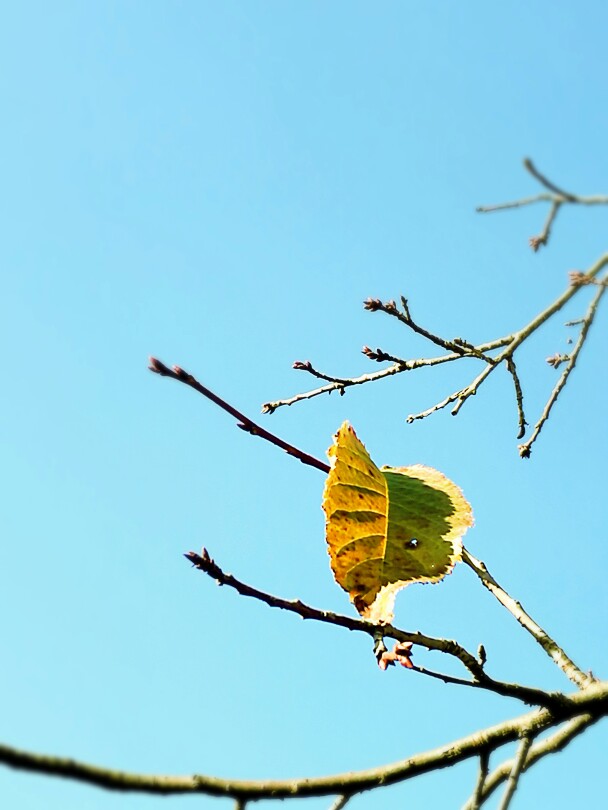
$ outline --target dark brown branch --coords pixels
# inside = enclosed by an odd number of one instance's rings
[[[174,366],[170,369],[157,359],[151,356],[149,368],[154,373],[177,380],[189,386],[213,402],[232,416],[237,420],[237,426],[246,432],[254,436],[258,436],[283,450],[303,463],[327,473],[329,472],[329,466],[324,462],[302,451],[261,427],[200,383],[191,375],[178,366]]]

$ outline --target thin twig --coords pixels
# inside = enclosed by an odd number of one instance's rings
[[[481,213],[489,213],[523,207],[540,202],[550,202],[550,209],[541,233],[530,238],[529,242],[532,249],[536,252],[543,245],[547,245],[554,221],[562,205],[566,204],[587,205],[608,205],[608,196],[602,195],[585,196],[575,195],[562,189],[551,181],[536,168],[530,159],[524,159],[524,166],[529,173],[549,191],[549,193],[541,193],[533,196],[495,205],[479,206],[476,210]]]
[[[348,384],[348,379],[344,379],[329,375],[322,372],[313,367],[310,361],[295,361],[292,367],[297,370],[303,370],[315,377],[326,381],[327,382],[333,383],[338,387],[344,387],[345,384]]]
[[[523,768],[525,773],[531,766],[545,756],[562,751],[574,738],[582,733],[594,723],[598,721],[596,717],[584,714],[569,721],[561,728],[542,741],[534,744],[530,750]],[[487,777],[481,798],[482,803],[487,800],[496,789],[507,779],[513,768],[514,760],[512,759],[501,764]],[[470,800],[461,810],[477,810]]]
[[[552,226],[562,204],[562,201],[554,201],[549,210],[543,229],[539,235],[531,237],[530,236],[529,243],[534,252],[537,252],[542,245],[547,245]]]
[[[472,810],[479,810],[483,802],[482,797],[489,769],[489,763],[490,753],[487,749],[480,753],[478,775],[475,788],[471,799],[466,806]]]
[[[383,637],[414,644],[455,657],[467,668],[473,677],[473,681],[465,684],[520,700],[530,705],[537,705],[559,710],[565,699],[561,693],[549,692],[535,688],[496,680],[487,675],[479,660],[471,653],[455,641],[427,636],[419,632],[404,631],[389,624],[378,625],[363,619],[357,619],[312,607],[299,600],[287,600],[253,587],[227,573],[211,558],[205,548],[200,555],[192,551],[183,555],[198,569],[205,573],[221,585],[225,585],[234,589],[242,596],[254,598],[272,607],[295,613],[304,619],[314,620],[370,635],[377,642],[380,630]],[[432,677],[440,677],[449,681],[450,677],[433,673]],[[418,668],[420,674],[428,674],[423,668]],[[452,679],[452,683],[461,683],[456,679]]]
[[[528,206],[540,202],[553,202],[555,198],[554,194],[543,193],[501,203],[488,205],[481,205],[476,207],[475,210],[478,213],[491,213]]]
[[[189,776],[153,775],[127,772],[101,767],[72,759],[34,753],[0,743],[0,762],[10,767],[25,771],[61,777],[115,791],[162,795],[195,793],[253,800],[335,795],[347,792],[351,794],[401,782],[420,775],[451,766],[527,736],[534,736],[567,720],[584,715],[587,723],[608,714],[608,682],[597,682],[588,689],[567,697],[559,711],[538,709],[450,742],[432,750],[413,755],[395,763],[361,771],[316,778],[305,778],[285,780],[236,780],[198,774]]]
[[[342,810],[346,805],[352,796],[343,794],[336,797],[336,799],[331,806],[330,810]]]
[[[482,583],[496,598],[532,636],[547,654],[572,682],[582,689],[588,687],[594,680],[592,676],[584,672],[569,658],[565,652],[529,615],[524,609],[520,602],[515,600],[500,586],[490,573],[484,563],[474,557],[467,549],[463,547],[462,554],[462,559],[474,572],[478,576]]]
[[[328,384],[287,398],[265,403],[261,409],[266,413],[272,413],[279,407],[291,405],[336,390],[342,395],[348,387],[368,383],[426,366],[433,366],[467,357],[482,360],[486,365],[469,385],[450,394],[442,400],[421,412],[409,415],[406,421],[410,423],[424,418],[453,404],[452,415],[457,415],[466,401],[476,393],[496,367],[505,362],[514,382],[519,424],[518,439],[523,437],[522,428],[526,424],[523,409],[523,391],[515,370],[514,355],[519,346],[549,319],[564,307],[583,285],[598,283],[595,278],[608,264],[608,253],[602,256],[586,273],[577,273],[576,283],[572,283],[557,299],[525,326],[510,335],[474,346],[458,337],[449,342],[414,323],[411,318],[406,299],[402,299],[404,312],[400,311],[394,301],[384,303],[378,299],[367,299],[366,308],[373,311],[383,311],[394,316],[431,341],[449,349],[450,353],[439,357],[402,360],[380,350],[374,350],[364,347],[363,351],[371,359],[380,361],[387,360],[394,361],[390,366],[377,372],[352,378],[339,378],[321,374],[308,363],[297,363],[296,366],[324,379],[329,380]],[[495,356],[487,353],[499,349]]]
[[[534,428],[530,438],[518,448],[521,457],[526,458],[530,456],[531,446],[535,442],[550,414],[552,408],[559,396],[576,364],[577,359],[584,344],[588,333],[594,319],[600,301],[607,288],[603,284],[598,286],[597,292],[590,304],[583,320],[581,329],[575,346],[569,357],[568,361],[546,404],[540,417]]]
[[[431,367],[463,358],[463,354],[450,354],[431,358],[424,358],[409,360],[398,360],[392,365],[379,371],[352,378],[332,378],[328,375],[324,375],[324,379],[334,380],[323,386],[284,399],[267,402],[262,405],[262,413],[271,414],[280,407],[289,406],[301,401],[311,399],[320,395],[337,391],[342,395],[348,387],[369,383],[398,374],[424,367]],[[298,369],[309,370],[303,367],[307,364],[302,363],[302,365],[298,365]]]
[[[524,436],[527,423],[525,417],[523,405],[523,393],[520,381],[517,372],[515,362],[512,356],[506,359],[506,364],[512,378],[514,385],[517,409],[518,413],[518,431],[517,438],[520,439]]]
[[[523,162],[525,169],[549,191],[566,201],[574,203],[578,202],[578,197],[575,195],[565,191],[557,186],[537,169],[530,158],[525,158]]]
[[[161,376],[169,377],[185,384],[197,391],[234,417],[237,421],[237,426],[249,434],[259,437],[282,449],[290,455],[307,465],[328,473],[330,468],[326,463],[302,451],[281,439],[255,423],[239,411],[219,397],[200,383],[191,375],[178,366],[174,366],[170,369],[157,359],[151,356],[149,370]]]
[[[511,335],[509,344],[494,358],[492,365],[487,365],[482,371],[467,387],[453,393],[437,404],[419,413],[408,416],[406,421],[410,423],[418,419],[422,419],[454,402],[457,404],[451,411],[452,415],[457,415],[461,407],[470,397],[475,395],[481,385],[488,377],[502,362],[512,358],[517,348],[545,323],[550,317],[563,308],[568,301],[574,296],[583,285],[579,284],[571,285],[553,303],[540,313],[527,325]],[[606,253],[583,275],[587,283],[595,279],[608,263],[608,253]]]
[[[463,559],[477,574],[485,585],[533,636],[573,682],[582,687],[587,686],[593,679],[581,671],[565,653],[498,584],[491,576],[484,565],[463,548]],[[438,649],[459,658],[480,685],[527,701],[541,704],[549,702],[554,698],[539,690],[533,690],[513,684],[503,684],[488,677],[477,659],[453,641],[432,639],[419,633],[404,633],[392,627],[390,633],[387,626],[385,635],[400,641],[409,641],[431,649]],[[223,572],[208,555],[202,557],[191,551],[186,558],[217,580],[236,588],[243,595],[252,596],[270,605],[297,612],[304,617],[324,621],[373,634],[374,626],[367,622],[309,608],[298,600],[293,601],[283,600],[250,587]],[[284,450],[294,457],[327,474],[330,468],[327,464],[309,455],[256,425],[243,414],[204,387],[191,376],[181,370],[169,369],[156,359],[151,359],[151,369],[160,375],[172,377],[191,386],[239,420],[240,424],[253,435],[258,435]]]
[[[507,781],[507,786],[498,810],[508,810],[509,806],[517,788],[520,776],[524,767],[528,753],[532,743],[532,738],[528,735],[524,735],[521,739],[513,765]]]

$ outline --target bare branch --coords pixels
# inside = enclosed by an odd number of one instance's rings
[[[297,368],[305,370],[317,377],[329,381],[326,385],[287,398],[266,403],[263,407],[264,412],[271,413],[279,407],[291,405],[336,390],[343,394],[348,387],[372,382],[407,371],[454,361],[466,357],[481,360],[486,366],[467,386],[452,393],[428,408],[407,417],[408,423],[425,418],[453,404],[452,415],[457,415],[462,407],[469,398],[476,395],[481,386],[495,369],[504,362],[513,380],[518,416],[518,439],[524,438],[526,423],[523,407],[523,389],[516,370],[514,355],[519,346],[568,303],[583,285],[597,285],[601,290],[583,322],[582,336],[584,341],[602,293],[608,283],[608,279],[598,280],[597,276],[608,264],[608,253],[602,256],[585,274],[579,271],[571,275],[571,282],[567,289],[551,304],[531,320],[528,324],[512,334],[474,346],[461,338],[446,340],[421,327],[412,320],[406,299],[402,297],[402,312],[394,301],[384,303],[378,299],[367,299],[365,303],[367,310],[382,311],[395,317],[419,334],[448,350],[449,354],[433,358],[423,358],[407,360],[398,358],[380,349],[373,350],[366,346],[362,350],[370,359],[380,362],[389,361],[393,364],[378,372],[351,378],[331,377],[318,371],[308,362],[294,364]],[[520,455],[526,458],[529,454],[529,449],[547,418],[550,410],[574,365],[571,363],[550,399],[531,439],[520,447]],[[547,361],[557,365],[566,359],[556,355]],[[575,361],[581,346],[577,346],[573,356]],[[546,226],[547,235],[553,219]]]
[[[525,158],[523,163],[526,170],[545,187],[549,191],[566,201],[574,203],[578,201],[578,197],[558,187],[544,176],[534,165],[530,158]]]
[[[546,220],[543,229],[540,234],[529,239],[529,243],[534,252],[537,252],[540,247],[547,244],[553,223],[562,204],[560,201],[554,201],[551,206]]]
[[[589,674],[585,673],[567,656],[565,652],[527,613],[519,602],[514,600],[497,582],[489,572],[484,563],[474,557],[467,549],[463,547],[462,559],[475,573],[484,585],[496,598],[532,636],[547,654],[572,682],[582,689],[588,687],[595,679]]]
[[[279,408],[285,406],[290,406],[304,400],[310,399],[326,393],[330,394],[337,390],[342,396],[346,389],[353,386],[369,383],[407,371],[423,367],[429,367],[460,359],[463,354],[451,354],[430,358],[423,358],[411,360],[402,360],[395,358],[396,362],[392,365],[379,371],[350,378],[331,378],[328,374],[322,378],[333,380],[326,385],[284,399],[267,402],[262,405],[262,412],[270,414]],[[367,355],[366,348],[362,352]],[[306,368],[302,370],[310,370]]]
[[[246,432],[254,436],[258,436],[283,450],[303,463],[327,473],[329,472],[329,466],[324,462],[302,451],[286,442],[255,423],[239,411],[219,397],[200,383],[191,375],[178,366],[174,366],[170,369],[157,359],[151,356],[149,369],[156,374],[174,379],[189,386],[213,402],[238,420],[237,426]]]
[[[569,357],[567,364],[554,388],[530,437],[525,443],[519,446],[519,452],[522,457],[529,457],[532,445],[536,440],[549,416],[552,408],[565,385],[570,374],[573,370],[595,316],[599,303],[606,289],[605,284],[600,284],[596,293],[588,308],[587,312],[582,320],[582,325],[577,342]],[[559,357],[560,363],[567,358]],[[551,363],[557,368],[557,362]]]
[[[559,710],[538,709],[471,734],[430,751],[417,754],[392,764],[357,772],[344,773],[328,777],[281,780],[252,781],[227,779],[199,774],[190,776],[151,775],[125,772],[89,764],[72,759],[34,753],[0,744],[0,762],[10,767],[31,772],[61,777],[115,791],[144,793],[162,795],[194,793],[237,798],[246,800],[275,799],[355,793],[386,785],[395,784],[422,774],[448,767],[527,736],[534,736],[567,720],[585,715],[587,723],[608,713],[608,682],[596,682],[587,689],[565,698]]]
[[[525,734],[522,738],[510,773],[507,782],[507,786],[498,810],[507,810],[516,791],[520,776],[525,765],[526,760],[532,741],[531,736]]]
[[[572,740],[596,722],[598,718],[584,714],[570,721],[543,741],[536,743],[531,747],[523,767],[524,772],[545,756],[562,751]],[[486,780],[482,793],[481,800],[482,804],[510,775],[515,761],[511,759],[498,766]],[[471,801],[464,805],[463,810],[478,810]]]
[[[474,810],[479,810],[483,802],[482,797],[489,769],[489,756],[490,752],[487,750],[480,752],[478,777],[474,791],[470,801],[464,806]]]
[[[388,624],[375,624],[367,620],[354,618],[314,608],[298,600],[287,600],[252,587],[223,571],[208,554],[207,550],[203,549],[201,555],[192,551],[183,555],[198,569],[205,573],[221,585],[225,585],[234,589],[243,596],[254,598],[272,607],[295,613],[303,618],[343,627],[349,630],[363,632],[372,637],[377,644],[379,637],[391,638],[400,642],[409,643],[435,650],[456,658],[467,668],[473,677],[473,681],[464,684],[520,700],[530,705],[537,705],[557,709],[563,705],[564,695],[518,684],[500,681],[488,676],[478,659],[454,640],[431,637],[418,632],[405,631]],[[462,683],[459,679],[433,673],[431,677],[439,677],[447,682]],[[431,674],[421,667],[416,670],[422,674]]]
[[[552,182],[536,168],[530,159],[526,158],[524,162],[524,167],[539,183],[547,189],[549,193],[544,193],[501,204],[486,206],[479,206],[476,210],[481,213],[488,213],[522,207],[540,202],[548,202],[550,206],[549,212],[543,228],[540,234],[529,239],[529,244],[535,253],[543,245],[547,245],[553,224],[561,206],[565,204],[588,205],[608,205],[608,196],[603,195],[585,196],[576,195],[565,191]]]
[[[523,393],[513,357],[512,356],[506,359],[506,363],[507,367],[512,377],[514,385],[517,409],[518,411],[518,426],[519,428],[517,438],[520,439],[524,436],[527,423],[525,417],[523,406]]]
[[[347,804],[351,797],[345,794],[341,794],[343,795],[339,795],[331,806],[330,810],[342,810]]]

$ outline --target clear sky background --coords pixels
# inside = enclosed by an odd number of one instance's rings
[[[455,419],[446,411],[411,426],[404,419],[473,379],[474,363],[424,370],[259,417],[260,403],[302,391],[314,382],[290,364],[307,358],[329,373],[352,375],[378,369],[359,352],[363,343],[411,358],[430,349],[387,316],[363,312],[363,298],[408,296],[414,317],[435,331],[476,341],[498,337],[525,324],[566,288],[568,270],[588,268],[606,249],[606,210],[562,210],[550,246],[533,255],[526,240],[541,229],[546,211],[540,207],[490,216],[475,215],[475,205],[512,199],[539,190],[520,164],[527,154],[556,182],[579,193],[608,192],[605,2],[481,2],[64,2],[6,5],[0,30],[2,287],[0,333],[5,362],[0,406],[2,558],[0,570],[2,742],[134,771],[260,778],[330,774],[395,761],[522,712],[517,702],[453,687],[398,669],[378,671],[368,638],[300,620],[220,589],[188,565],[181,553],[205,545],[225,569],[259,587],[336,611],[355,613],[329,571],[320,505],[324,476],[236,429],[230,418],[190,390],[146,371],[148,354],[183,366],[243,411],[309,452],[322,457],[341,421],[349,418],[378,464],[427,463],[458,481],[473,505],[477,523],[466,544],[585,669],[607,676],[606,623],[606,312],[601,313],[580,361],[529,462],[518,459],[512,383],[499,371]],[[409,588],[397,598],[397,625],[487,647],[491,675],[569,691],[570,684],[463,565],[441,585]],[[515,806],[597,807],[605,788],[606,727],[600,725],[525,776]],[[126,796],[0,768],[1,805],[19,810],[228,807],[212,798]],[[458,808],[473,789],[476,762],[353,800],[354,808]],[[565,320],[584,313],[584,296],[520,352],[529,421],[534,422],[557,376],[543,358],[567,350]],[[457,672],[441,655],[419,650],[417,663]],[[302,803],[315,810],[331,804],[325,799]]]

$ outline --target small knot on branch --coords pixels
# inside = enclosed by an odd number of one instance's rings
[[[172,369],[175,377],[181,381],[187,381],[191,375],[179,366],[174,365]]]
[[[267,402],[262,405],[261,409],[261,413],[266,414],[272,414],[276,409],[276,405],[270,402]]]
[[[557,353],[554,355],[546,358],[546,363],[556,369],[563,363],[568,361],[570,359],[569,355],[561,354]]]
[[[173,376],[173,375],[169,368],[163,364],[160,360],[150,355],[149,360],[149,370],[162,376]]]
[[[363,305],[365,310],[370,311],[376,311],[380,310],[384,308],[382,301],[379,299],[375,299],[370,297],[364,300]]]
[[[310,361],[300,361],[296,360],[292,366],[293,369],[300,370],[311,371],[312,365]]]
[[[568,273],[570,285],[573,287],[578,287],[587,285],[591,285],[596,283],[594,278],[590,278],[587,274],[581,271],[575,270]]]
[[[378,362],[384,362],[392,359],[392,357],[385,352],[379,348],[377,348],[374,350],[369,347],[365,345],[362,349],[362,353],[371,360]]]
[[[534,252],[538,252],[539,248],[547,242],[547,238],[546,235],[542,235],[538,236],[533,236],[529,238],[529,245]]]

